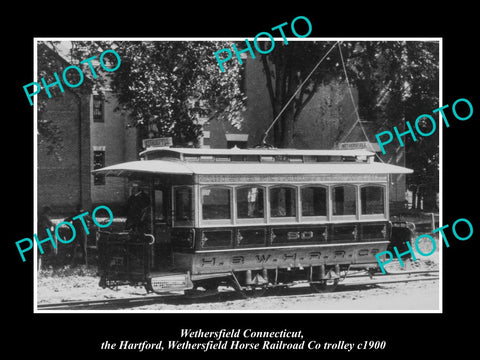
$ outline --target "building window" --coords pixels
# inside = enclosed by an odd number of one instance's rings
[[[200,142],[201,140],[200,147],[203,148],[210,148],[211,143],[210,142],[210,131],[203,131],[203,137],[202,135]]]
[[[303,187],[301,190],[302,212],[302,216],[327,216],[327,192],[326,188],[322,187]]]
[[[264,192],[263,188],[259,187],[245,187],[237,189],[237,216],[239,219],[260,218],[264,218]]]
[[[104,101],[103,96],[99,95],[93,95],[93,121],[96,122],[104,122]]]
[[[174,216],[175,222],[181,225],[193,221],[193,196],[192,187],[178,187],[174,189],[174,204],[175,214]]]
[[[333,197],[332,201],[333,209],[333,215],[356,215],[356,187],[351,185],[347,185],[343,186],[338,186],[333,188]]]
[[[226,134],[227,146],[228,149],[236,147],[238,148],[245,149],[248,147],[248,134]]]
[[[271,217],[296,217],[296,189],[288,187],[276,187],[270,189],[270,213]]]
[[[247,149],[247,142],[239,141],[227,141],[227,148],[230,149],[235,147],[241,149]]]
[[[99,169],[105,167],[105,150],[94,150],[93,153],[93,168],[94,170]],[[94,185],[105,185],[105,176],[103,175],[98,174],[94,174]]]
[[[211,187],[207,188],[201,188],[202,215],[203,220],[231,219],[231,190],[227,188],[220,188]]]
[[[384,201],[384,188],[381,186],[366,186],[361,188],[361,211],[362,215],[377,214],[384,214],[385,210]]]

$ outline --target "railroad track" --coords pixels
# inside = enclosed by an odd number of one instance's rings
[[[98,300],[76,301],[42,304],[37,305],[37,310],[62,310],[85,309],[106,309],[131,308],[136,306],[160,303],[181,305],[204,301],[225,301],[238,299],[237,292],[233,291],[223,291],[212,293],[201,294],[197,296],[188,296],[181,294],[148,295],[143,296],[123,298],[117,298]],[[430,271],[403,271],[395,273],[381,274],[373,274],[373,275],[357,273],[349,276],[335,288],[337,292],[357,291],[359,288],[385,284],[399,283],[404,282],[427,281],[439,280],[437,269]],[[266,296],[292,296],[303,297],[320,296],[323,294],[310,291],[305,287],[300,294],[297,287],[295,291],[293,287],[299,283],[291,287],[283,287],[280,293],[266,294]],[[359,279],[368,279],[363,281]]]
[[[347,277],[344,282],[340,283],[339,286],[366,285],[374,285],[394,283],[405,282],[410,282],[430,280],[437,280],[439,279],[438,275],[439,271],[437,270],[432,270],[430,271],[412,271],[406,272],[402,271],[394,273],[380,274],[374,274],[373,276],[365,275],[352,275]],[[370,278],[370,280],[357,282],[356,279],[363,279],[365,278]]]

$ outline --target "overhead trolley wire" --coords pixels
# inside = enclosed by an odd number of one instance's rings
[[[350,134],[358,123],[367,142],[370,142],[369,138],[361,121],[350,84],[342,51],[341,46],[342,41],[336,41],[332,46],[319,61],[314,67],[305,79],[299,86],[271,123],[264,133],[261,141],[260,146],[266,146],[266,139],[270,131],[286,109],[291,102],[309,79],[320,65],[335,47],[338,45],[339,52],[343,70],[349,93],[356,116],[356,120],[350,129],[343,138],[344,140]],[[384,161],[376,154],[377,158],[383,163]]]
[[[299,85],[297,89],[290,98],[281,110],[277,115],[265,132],[263,136],[261,141],[261,145],[265,145],[266,143],[266,139],[270,130],[271,130],[280,117],[286,109],[290,103],[301,89],[303,86],[309,79],[313,74],[315,71],[328,55],[335,47],[339,42],[338,40],[327,52],[320,60],[311,71],[302,83]]]

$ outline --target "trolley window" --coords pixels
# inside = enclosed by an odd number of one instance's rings
[[[384,193],[384,186],[362,186],[361,189],[361,215],[382,214],[382,216],[385,212]]]
[[[162,190],[156,189],[154,190],[155,210],[155,220],[158,221],[162,222],[166,220],[167,209],[166,205],[166,200],[164,196],[164,191]]]
[[[270,199],[270,213],[271,217],[275,218],[284,217],[296,217],[296,188],[288,187],[275,187],[270,189],[269,195]]]
[[[345,185],[341,186],[335,186],[332,191],[332,195],[333,215],[356,215],[356,187],[352,185]]]
[[[203,220],[231,219],[231,189],[227,188],[215,187],[209,187],[207,188],[202,188],[201,191],[202,215]]]
[[[315,187],[308,186],[310,187],[303,187],[301,190],[302,216],[306,217],[311,216],[327,216],[327,188],[317,186]]]
[[[260,218],[264,218],[264,190],[262,187],[251,186],[245,187],[237,188],[236,192],[237,210],[237,218],[241,219]]]
[[[174,220],[177,225],[191,225],[193,221],[193,190],[191,187],[183,186],[174,188],[174,207],[175,211]]]

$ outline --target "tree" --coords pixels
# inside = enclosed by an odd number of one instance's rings
[[[366,42],[361,44],[360,57],[351,57],[349,64],[349,69],[355,70],[353,76],[359,89],[360,97],[360,110],[363,116],[376,122],[379,132],[385,130],[391,131],[394,125],[401,129],[405,129],[405,122],[408,121],[413,125],[417,117],[423,114],[433,115],[432,111],[439,107],[439,47],[438,42],[423,41],[395,41],[393,42]],[[414,197],[424,197],[424,208],[434,209],[439,177],[438,131],[428,137],[417,136],[416,142],[409,135],[405,139],[406,165],[414,170],[413,174],[407,178],[407,185],[414,193]],[[424,118],[419,122],[419,127],[425,134],[432,129],[429,121]]]
[[[71,45],[70,56],[76,64],[107,49],[112,48],[120,55],[121,67],[107,77],[99,77],[91,82],[91,88],[101,93],[105,83],[109,82],[118,99],[120,106],[119,110],[128,111],[131,121],[130,126],[138,128],[142,137],[172,137],[175,145],[184,145],[191,142],[195,143],[201,134],[201,125],[197,121],[199,116],[220,118],[237,126],[241,120],[240,114],[244,107],[244,98],[239,86],[239,64],[232,65],[227,73],[221,73],[212,57],[215,51],[230,44],[223,42],[201,41],[75,41]],[[48,137],[51,131],[47,123],[42,132]],[[49,62],[45,62],[45,70],[49,68]],[[51,48],[55,48],[55,44],[51,43]],[[90,71],[84,71],[85,76]]]
[[[311,42],[290,42],[286,45],[277,41],[274,50],[268,54],[262,54],[261,59],[266,79],[266,83],[272,110],[272,119],[276,118],[293,95],[294,97],[289,106],[285,109],[275,125],[273,136],[273,145],[277,147],[288,147],[292,139],[296,122],[301,112],[315,94],[321,84],[340,77],[340,65],[338,61],[334,60],[328,54],[308,80],[307,79],[309,74],[323,56],[329,52],[336,42],[323,42],[313,41]],[[299,90],[299,86],[305,80],[307,81]],[[298,88],[298,93],[294,94]]]
[[[239,66],[234,66],[226,73],[221,73],[212,59],[212,53],[225,45],[220,42],[200,41],[158,41],[156,42],[122,42],[117,50],[122,59],[122,67],[113,78],[112,87],[118,95],[119,102],[130,112],[133,126],[140,127],[148,131],[154,136],[172,136],[175,144],[185,144],[189,142],[196,142],[201,134],[201,125],[196,122],[199,116],[216,117],[234,123],[240,122],[240,113],[243,109],[243,97],[239,85]]]
[[[378,131],[391,130],[395,126],[402,130],[407,120],[414,121],[420,114],[429,114],[439,106],[439,42],[419,41],[349,41],[340,43],[312,41],[308,42],[291,42],[287,45],[281,45],[277,41],[274,52],[261,56],[274,120],[293,95],[293,100],[283,112],[274,128],[273,141],[276,147],[288,147],[293,137],[295,126],[301,112],[312,98],[321,83],[329,83],[333,80],[342,81],[349,79],[350,84],[358,89],[359,97],[359,115],[361,119],[374,122]],[[416,142],[407,137],[406,153],[407,165],[415,170],[414,175],[408,178],[412,188],[427,189],[430,193],[430,200],[438,190],[438,132],[427,138],[418,138]],[[428,122],[422,121],[419,126],[426,132],[430,130]],[[311,77],[307,79],[310,73],[317,66]],[[304,86],[299,87],[305,81]]]

